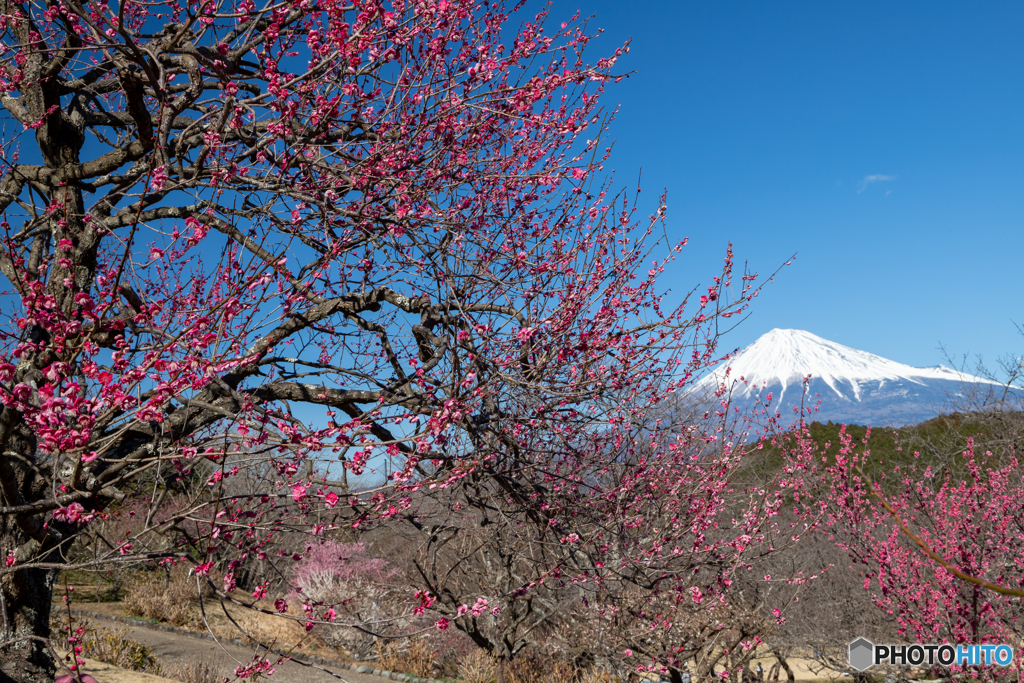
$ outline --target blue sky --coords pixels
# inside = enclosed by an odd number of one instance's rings
[[[767,275],[794,253],[799,255],[755,303],[750,318],[725,339],[729,346],[743,346],[774,327],[798,328],[911,365],[944,363],[940,344],[957,357],[980,354],[987,360],[1024,353],[1024,341],[1013,324],[1024,323],[1020,267],[1024,244],[1024,3],[860,2],[643,2],[555,0],[552,19],[561,22],[579,8],[606,32],[594,45],[593,57],[632,36],[631,52],[616,65],[635,74],[609,90],[605,102],[622,108],[611,133],[617,139],[612,165],[619,183],[633,183],[642,169],[642,187],[653,200],[663,187],[668,189],[670,235],[691,242],[667,283],[678,293],[711,278],[729,241],[754,270]]]

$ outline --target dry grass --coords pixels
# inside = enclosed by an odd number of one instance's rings
[[[191,660],[173,665],[165,669],[163,675],[180,683],[221,683],[222,677],[218,676],[214,666],[204,660]]]
[[[510,683],[577,683],[577,670],[570,664],[561,660],[528,656],[514,660],[506,669],[506,680]]]
[[[218,637],[235,638],[241,637],[250,643],[257,643],[274,647],[291,647],[304,640],[309,640],[309,636],[300,624],[292,620],[242,608],[232,609],[230,613],[237,625],[227,618],[219,607],[208,611],[211,627]],[[239,633],[239,626],[243,632]]]
[[[282,638],[289,629],[292,622],[256,612],[247,612],[237,615],[233,615],[238,625],[242,630],[247,641],[251,643],[258,643],[269,646],[275,646],[281,644]],[[231,628],[235,628],[232,623]]]
[[[181,572],[174,572],[166,582],[152,579],[132,582],[126,589],[123,607],[126,613],[168,623],[182,628],[194,620],[196,611],[194,606],[200,599],[199,588],[194,580]]]
[[[248,609],[239,606],[229,605],[229,612],[238,624],[249,634],[248,638],[253,641],[257,640],[264,643],[275,642],[281,647],[293,647],[301,643],[305,646],[325,647],[323,640],[317,636],[317,630],[312,633],[307,632],[301,622],[281,616]],[[222,610],[218,607],[215,611],[217,620],[228,621]],[[235,638],[240,636],[235,628]]]
[[[497,672],[497,663],[493,657],[483,649],[478,649],[472,651],[458,661],[458,671],[459,679],[465,683],[491,683]]]
[[[578,670],[570,663],[549,657],[526,655],[508,664],[505,671],[505,680],[509,683],[612,683],[615,679],[608,673],[598,669]],[[458,662],[458,677],[462,683],[492,683],[497,679],[499,661],[482,649],[476,649],[465,656]]]
[[[411,674],[417,677],[430,677],[434,671],[435,656],[433,650],[425,640],[417,639],[407,643],[391,642],[384,646],[378,645],[379,665],[381,669],[397,672]]]
[[[579,683],[612,683],[616,680],[610,673],[597,669],[589,669],[583,673],[579,679]]]

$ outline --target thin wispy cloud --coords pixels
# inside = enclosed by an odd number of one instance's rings
[[[858,194],[864,191],[870,184],[878,182],[887,182],[896,180],[898,176],[890,175],[874,174],[872,175],[865,176],[858,186]]]

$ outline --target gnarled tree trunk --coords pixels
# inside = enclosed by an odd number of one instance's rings
[[[0,682],[34,683],[53,680],[54,662],[45,639],[48,634],[53,588],[58,571],[55,566],[18,568],[17,563],[29,561],[35,564],[59,565],[63,563],[72,529],[67,523],[53,522],[43,525],[34,517],[12,514],[0,516],[0,547],[5,553],[7,562],[13,562],[12,570],[0,579],[3,636],[0,648]],[[34,442],[11,408],[4,408],[0,418],[0,439],[5,447],[0,459],[0,501],[5,509],[37,500],[45,492],[44,463],[38,463]]]
[[[52,681],[55,669],[52,656],[46,644],[38,635],[48,633],[53,585],[58,570],[50,569],[29,568],[15,571],[5,576],[2,582],[4,621],[4,641],[8,644],[0,649],[0,683],[39,683]],[[6,547],[20,535],[5,528],[0,532],[0,542]]]

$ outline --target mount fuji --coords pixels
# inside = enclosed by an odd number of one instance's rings
[[[722,383],[732,387],[732,402],[740,408],[752,407],[757,398],[772,394],[771,407],[781,412],[783,420],[794,421],[798,417],[793,409],[802,403],[810,408],[821,400],[820,409],[806,419],[883,426],[898,426],[927,420],[948,409],[949,399],[972,392],[996,391],[1001,385],[987,379],[963,373],[941,365],[921,368],[909,366],[827,340],[805,331],[773,329],[728,360],[718,365],[694,386],[699,395],[710,394]],[[810,375],[807,396],[803,396],[803,379]]]

